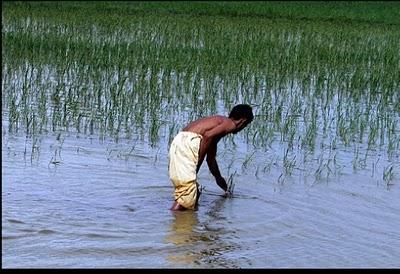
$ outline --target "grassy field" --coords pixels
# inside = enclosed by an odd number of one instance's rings
[[[7,1],[2,6],[6,8],[18,6],[13,12],[25,14],[30,13],[34,16],[47,16],[59,18],[60,12],[64,15],[71,15],[83,19],[99,13],[108,14],[117,14],[121,16],[134,16],[154,14],[165,15],[227,17],[244,17],[273,18],[280,19],[284,18],[293,20],[332,21],[339,23],[376,23],[400,25],[399,12],[399,3],[396,1],[306,1],[266,1],[262,2],[258,1],[214,1],[159,1],[145,1],[141,2],[117,1],[110,2],[104,1],[89,2],[77,1],[57,1],[57,4],[49,2],[27,2]]]
[[[396,2],[136,2],[69,2],[3,2],[2,23],[2,99],[3,117],[11,133],[23,130],[29,136],[62,130],[122,138],[130,138],[137,135],[154,145],[163,140],[170,142],[175,133],[189,120],[215,113],[227,113],[232,106],[241,102],[253,104],[257,117],[243,136],[247,143],[258,149],[265,149],[276,143],[280,144],[282,151],[280,161],[289,175],[298,162],[293,161],[295,152],[301,149],[307,155],[317,150],[327,150],[332,157],[318,166],[316,177],[329,168],[337,149],[354,148],[354,169],[365,166],[367,155],[372,150],[380,150],[388,155],[389,160],[398,157],[400,145],[400,133],[398,127],[400,111],[400,5]],[[384,171],[387,180],[392,178],[393,168],[393,164]]]

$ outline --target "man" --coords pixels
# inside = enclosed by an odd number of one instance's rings
[[[197,174],[204,159],[207,156],[206,160],[210,171],[216,179],[216,183],[227,193],[227,185],[225,179],[221,176],[216,159],[217,145],[221,138],[231,133],[236,134],[247,126],[253,119],[252,109],[249,105],[243,104],[239,104],[232,109],[228,117],[217,115],[199,119],[188,124],[174,139],[171,144],[169,152],[169,176],[175,188],[174,196],[175,200],[170,210],[175,210],[196,209],[198,204],[199,194],[197,179]]]

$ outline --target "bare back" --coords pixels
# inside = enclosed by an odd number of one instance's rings
[[[224,116],[216,115],[217,116],[212,116],[199,119],[188,124],[182,131],[188,131],[200,134],[204,137],[209,138],[222,137],[234,130],[234,124],[231,119]]]
[[[236,130],[236,126],[232,119],[228,118],[224,116],[217,115],[215,116],[211,116],[199,119],[188,124],[183,130],[196,133],[202,135],[202,139],[200,143],[199,158],[197,170],[199,169],[206,155],[212,155],[211,158],[215,159],[216,149],[216,145],[222,137]]]

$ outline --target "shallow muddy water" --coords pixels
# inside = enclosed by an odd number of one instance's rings
[[[9,135],[3,132],[2,144],[2,263],[4,268],[174,268],[226,268],[347,267],[399,267],[400,247],[400,192],[398,184],[388,185],[380,183],[366,172],[344,174],[338,179],[311,184],[297,175],[279,183],[275,178],[280,174],[272,168],[269,175],[254,175],[254,170],[247,171],[240,168],[242,160],[236,161],[231,168],[238,171],[234,177],[235,187],[233,198],[224,198],[205,165],[199,172],[199,182],[204,187],[198,211],[171,213],[173,187],[168,178],[166,144],[152,149],[146,142],[123,140],[118,142],[68,134],[42,136],[37,143],[39,149],[32,154],[30,149],[32,140],[19,135]],[[218,158],[223,175],[227,175],[226,159],[233,157],[228,149],[221,143]],[[246,149],[238,143],[238,151]]]

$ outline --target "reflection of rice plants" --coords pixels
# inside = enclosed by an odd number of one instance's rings
[[[153,146],[169,141],[188,120],[215,113],[227,113],[234,104],[244,102],[255,105],[256,117],[253,122],[241,135],[254,149],[253,154],[245,159],[242,168],[249,168],[251,162],[275,143],[286,148],[281,155],[274,155],[257,166],[257,172],[269,172],[273,164],[282,163],[285,175],[292,175],[295,170],[313,162],[316,178],[337,174],[331,161],[318,162],[312,155],[321,151],[334,155],[331,151],[363,146],[354,150],[353,166],[355,170],[369,166],[366,151],[383,150],[393,162],[399,154],[400,136],[398,125],[400,118],[400,63],[399,48],[400,34],[397,17],[390,15],[392,10],[367,9],[366,14],[334,9],[350,20],[343,25],[339,20],[321,20],[320,5],[313,4],[312,12],[302,15],[313,20],[296,20],[297,12],[295,8],[278,4],[233,4],[236,8],[221,8],[222,3],[195,4],[186,6],[170,3],[157,6],[142,3],[122,8],[110,3],[78,4],[82,10],[71,9],[71,3],[60,3],[56,9],[48,3],[4,3],[2,32],[3,56],[2,71],[2,96],[3,118],[10,133],[23,132],[30,136],[63,130],[103,137],[145,139]],[[225,16],[186,16],[195,13],[200,6],[210,13]],[[312,156],[302,162],[293,151]],[[274,10],[275,20],[260,16]],[[284,13],[292,10],[292,20],[284,19]],[[354,20],[354,14],[360,14],[364,21]],[[359,6],[350,5],[345,8],[358,10]],[[167,10],[176,10],[179,15],[171,15]],[[230,16],[233,11],[247,16]],[[155,14],[147,13],[148,9],[160,12]]]
[[[383,172],[383,179],[384,181],[388,186],[391,185],[394,177],[393,170],[393,165],[386,167]]]

